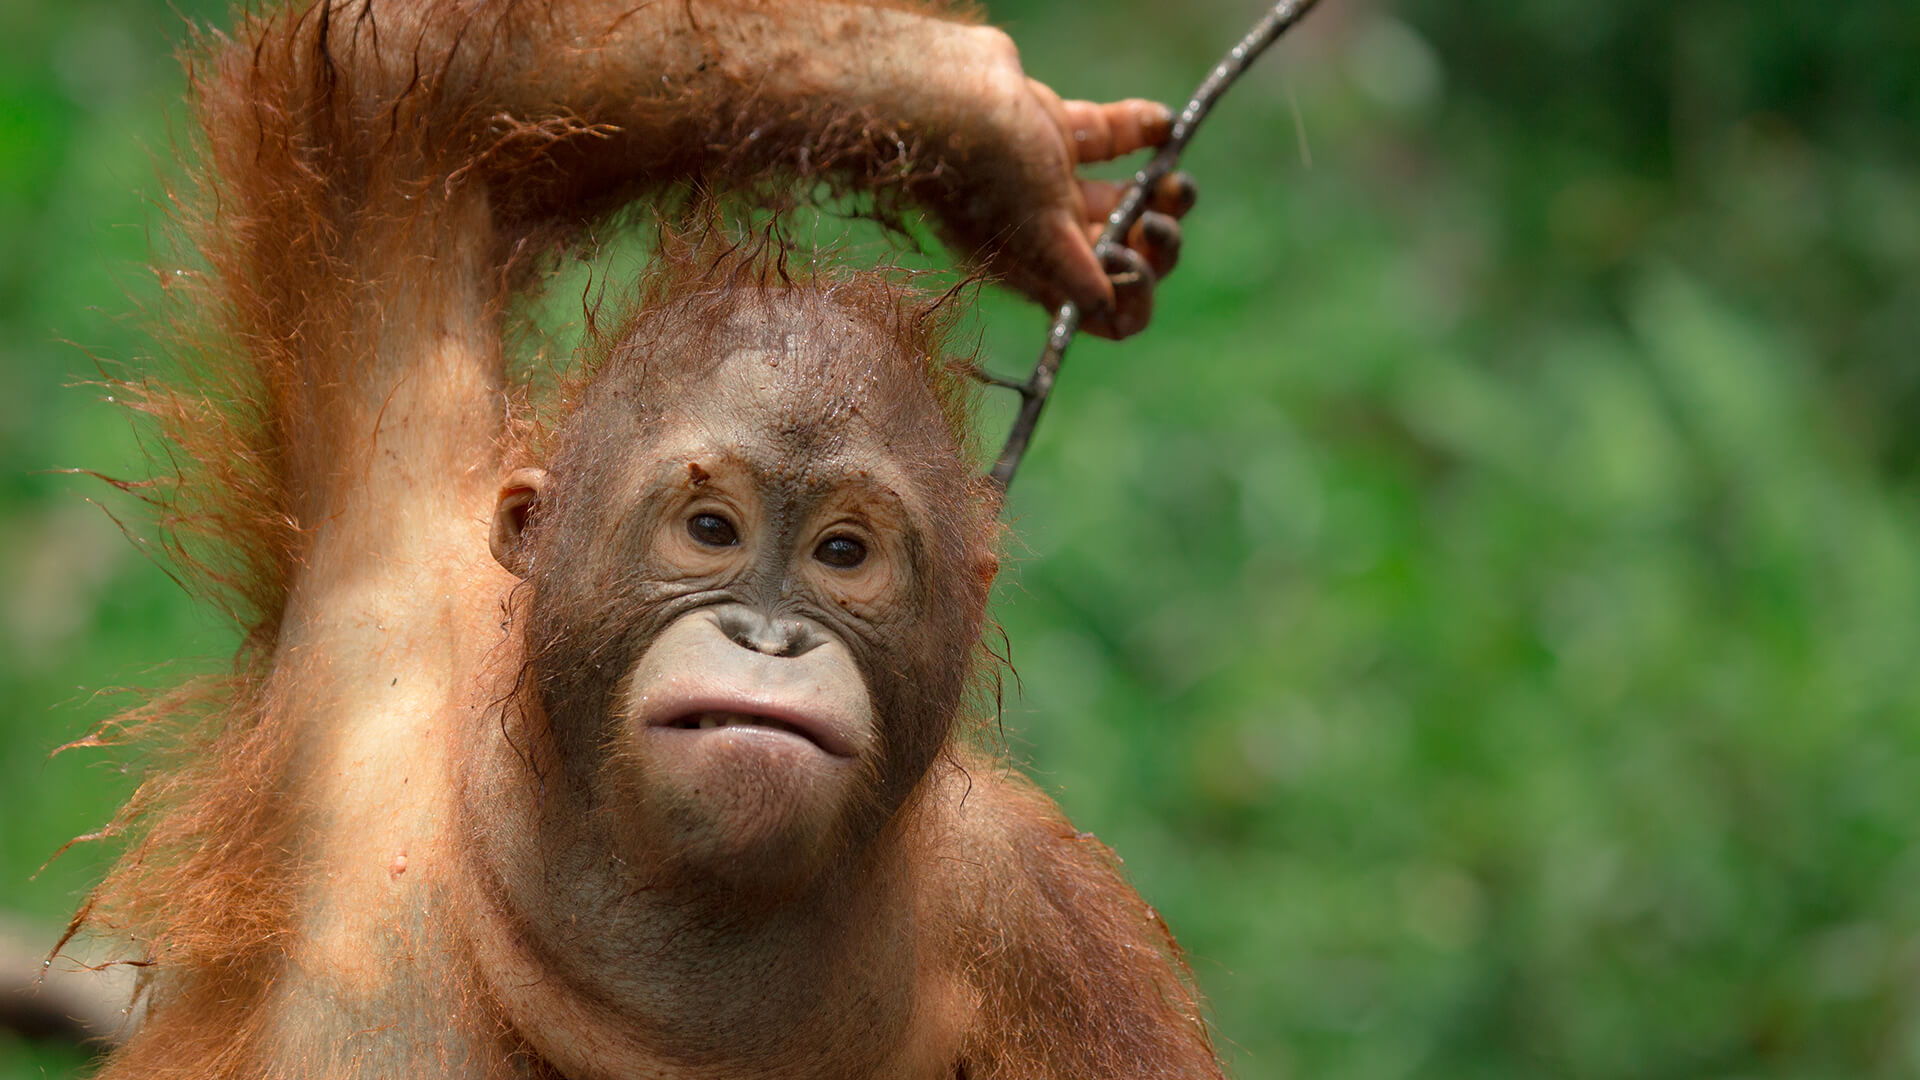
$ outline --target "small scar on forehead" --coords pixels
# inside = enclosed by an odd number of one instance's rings
[[[705,484],[710,477],[709,472],[696,462],[688,462],[688,477],[690,484],[697,487]]]

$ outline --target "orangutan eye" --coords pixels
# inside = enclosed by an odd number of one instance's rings
[[[739,543],[737,532],[732,523],[720,515],[709,513],[700,513],[690,518],[687,523],[687,531],[690,537],[702,545],[716,547],[734,546]]]
[[[861,541],[847,536],[835,536],[822,541],[813,554],[817,561],[832,567],[843,569],[853,568],[863,563],[867,555],[867,549]]]

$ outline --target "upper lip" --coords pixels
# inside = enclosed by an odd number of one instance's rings
[[[723,714],[741,717],[749,721],[767,721],[767,726],[794,731],[827,753],[841,757],[854,757],[856,752],[851,740],[826,718],[782,702],[773,697],[741,692],[714,691],[698,693],[663,704],[662,708],[649,711],[646,727],[674,727],[697,720],[702,714]]]

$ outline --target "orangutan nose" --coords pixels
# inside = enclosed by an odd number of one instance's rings
[[[824,643],[825,635],[803,619],[778,618],[745,608],[734,607],[723,610],[719,615],[719,628],[734,643],[749,650],[774,657],[789,658],[800,656]]]

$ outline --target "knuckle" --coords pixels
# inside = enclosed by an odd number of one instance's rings
[[[977,45],[988,58],[1004,63],[1011,62],[1018,66],[1019,50],[1010,35],[996,27],[983,25],[971,28]]]

